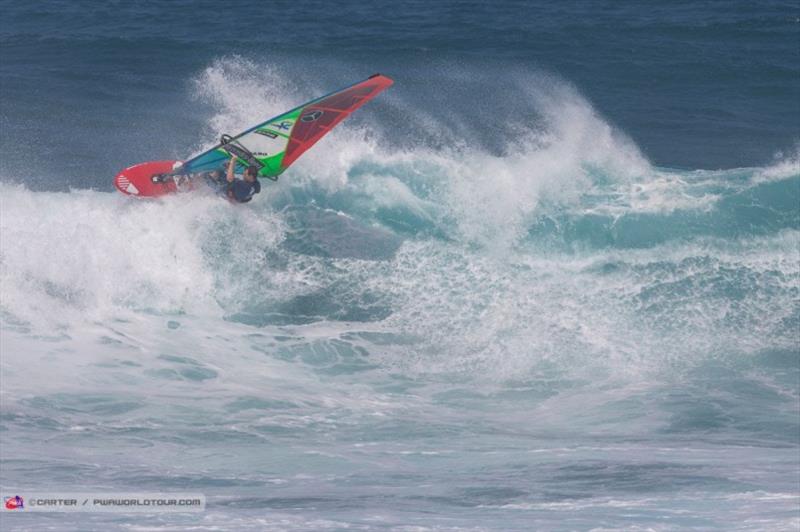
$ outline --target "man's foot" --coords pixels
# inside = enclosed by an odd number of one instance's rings
[[[168,174],[156,174],[151,177],[152,182],[156,184],[162,184],[168,181],[172,176]]]

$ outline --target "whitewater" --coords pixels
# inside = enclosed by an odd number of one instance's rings
[[[238,208],[204,192],[139,202],[105,189],[40,190],[26,185],[25,175],[3,175],[0,184],[0,322],[3,490],[203,492],[209,503],[203,514],[54,514],[2,515],[3,525],[33,529],[132,530],[462,530],[685,529],[796,530],[800,523],[799,449],[800,411],[800,153],[781,153],[770,165],[717,171],[657,167],[572,84],[553,74],[530,70],[507,81],[514,105],[436,115],[389,91],[333,132],[250,204]],[[213,145],[219,132],[237,131],[257,117],[273,116],[325,88],[288,80],[276,66],[232,56],[211,62],[191,80],[189,94],[215,110],[182,155]]]

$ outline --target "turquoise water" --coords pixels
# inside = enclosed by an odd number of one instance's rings
[[[2,26],[2,127],[0,131],[0,365],[0,487],[3,492],[198,492],[209,498],[203,514],[0,514],[1,528],[28,530],[489,530],[684,529],[795,530],[800,522],[800,161],[798,157],[797,7],[777,2],[719,10],[715,2],[658,9],[641,2],[624,8],[580,3],[529,9],[511,2],[489,14],[481,6],[441,4],[410,12],[376,4],[348,17],[243,3],[275,23],[293,16],[307,39],[286,43],[284,32],[255,32],[255,14],[235,27],[209,6],[186,18],[189,3],[107,7],[88,2],[9,7]],[[206,193],[135,202],[112,191],[113,173],[142,159],[184,156],[237,129],[376,70],[392,75],[397,83],[313,149],[250,204],[238,209]]]

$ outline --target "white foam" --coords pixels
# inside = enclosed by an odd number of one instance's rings
[[[772,165],[766,168],[758,170],[755,174],[753,179],[755,183],[762,182],[779,181],[800,176],[800,144],[798,144],[790,154],[779,153],[775,155],[776,162]]]
[[[70,193],[32,192],[21,186],[0,184],[0,221],[2,261],[3,307],[22,320],[62,327],[75,320],[101,320],[116,308],[125,308],[166,312],[220,313],[215,297],[215,277],[228,261],[244,261],[245,257],[236,255],[251,251],[255,234],[261,247],[281,240],[281,226],[278,221],[246,209],[233,210],[227,202],[217,197],[180,195],[157,201],[138,201],[113,193],[74,191]],[[203,251],[212,231],[221,224],[238,225],[248,244],[234,242],[228,250],[234,254],[216,260]]]

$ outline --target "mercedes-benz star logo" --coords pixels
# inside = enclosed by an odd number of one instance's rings
[[[323,111],[319,110],[314,110],[305,114],[301,119],[301,121],[305,122],[309,122],[317,120],[319,117],[323,115]]]

